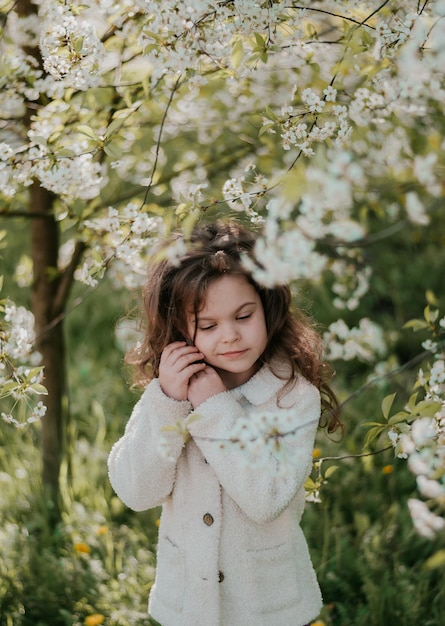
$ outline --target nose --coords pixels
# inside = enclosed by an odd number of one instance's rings
[[[239,331],[236,324],[227,324],[222,327],[221,334],[221,339],[223,343],[228,344],[233,343],[239,340],[240,336]]]

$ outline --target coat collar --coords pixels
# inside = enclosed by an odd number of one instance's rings
[[[237,401],[244,396],[250,404],[258,406],[266,402],[276,395],[281,388],[286,384],[288,377],[288,368],[283,367],[283,363],[278,362],[273,363],[274,370],[278,372],[282,377],[276,376],[271,370],[268,364],[263,365],[260,370],[245,383],[229,391]]]

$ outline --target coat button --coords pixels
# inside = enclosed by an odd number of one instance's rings
[[[224,576],[223,572],[219,571],[218,576],[218,582],[221,583],[224,581]]]
[[[210,513],[206,513],[203,517],[203,519],[204,523],[208,526],[210,526],[214,523],[214,519]]]

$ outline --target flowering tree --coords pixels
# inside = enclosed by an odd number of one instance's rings
[[[5,298],[1,301],[1,391],[11,402],[2,419],[18,425],[41,416],[45,408],[30,401],[44,392],[40,366],[44,367],[46,417],[42,422],[43,479],[57,501],[63,425],[62,399],[65,386],[63,321],[74,279],[93,287],[108,271],[130,288],[140,282],[152,243],[178,224],[186,234],[203,212],[211,216],[230,212],[262,229],[257,251],[264,269],[253,269],[259,281],[266,284],[303,279],[328,285],[339,313],[356,310],[374,278],[364,250],[399,231],[423,228],[439,219],[443,190],[444,132],[445,3],[439,0],[323,1],[215,0],[109,1],[3,0],[3,37],[1,42],[0,213],[5,219],[27,218],[31,234],[33,328],[31,314]],[[365,317],[352,329],[340,318],[326,332],[327,356],[333,360],[382,356],[386,350],[379,327]],[[429,419],[428,440],[436,442],[429,459],[441,459],[444,431],[443,353],[439,339],[431,358],[429,379],[418,378],[426,393],[422,419]],[[418,454],[426,439],[416,441],[416,410],[398,418],[390,436],[397,447],[402,429],[412,443],[404,448],[405,455]],[[443,472],[426,477],[435,483],[434,497],[443,502]],[[26,400],[30,409],[21,419],[16,411],[20,397]],[[435,381],[433,392],[422,383]]]

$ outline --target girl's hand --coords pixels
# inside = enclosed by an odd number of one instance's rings
[[[188,389],[188,399],[191,403],[194,409],[210,397],[218,393],[227,391],[227,388],[218,374],[215,369],[205,364],[205,368],[198,372],[190,378]]]
[[[201,371],[206,368],[206,364],[202,362],[197,362],[205,356],[194,346],[187,345],[186,342],[173,342],[165,347],[161,356],[159,368],[159,381],[164,394],[177,401],[187,400],[188,396],[188,387],[190,378]]]

